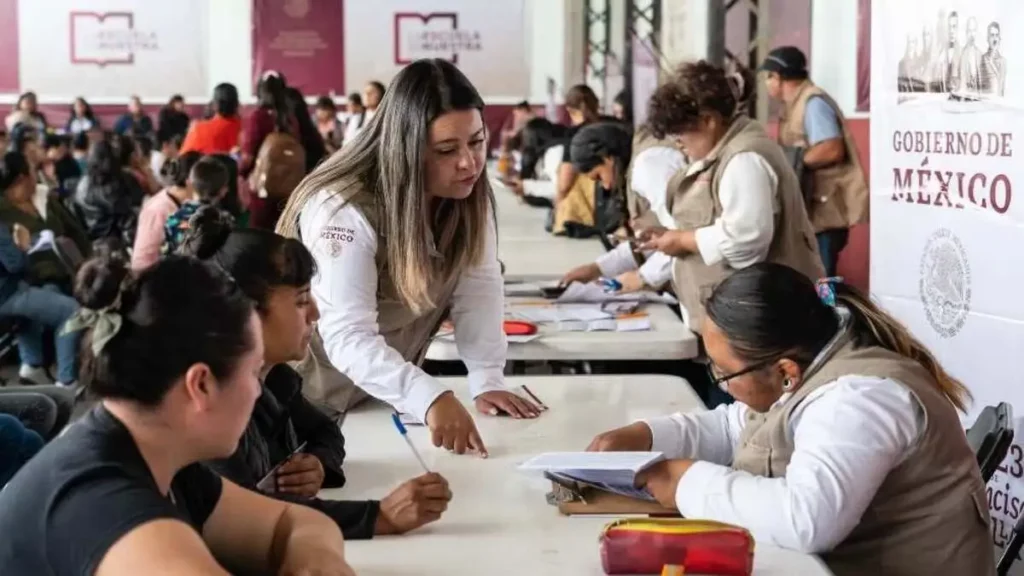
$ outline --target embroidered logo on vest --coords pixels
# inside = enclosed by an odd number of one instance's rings
[[[934,330],[943,338],[951,338],[958,334],[963,327],[969,314],[972,295],[970,265],[966,251],[960,239],[950,229],[940,228],[932,234],[925,246],[920,262],[919,293],[928,321]]]

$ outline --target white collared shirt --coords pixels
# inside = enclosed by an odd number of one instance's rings
[[[675,148],[663,146],[656,146],[647,149],[637,155],[632,161],[630,187],[648,202],[651,210],[656,216],[661,225],[670,229],[676,228],[674,220],[667,211],[667,187],[670,180],[677,172],[685,167],[685,156]],[[613,250],[602,255],[595,261],[604,277],[613,277],[632,270],[637,270],[647,286],[659,287],[672,280],[672,257],[659,252],[649,252],[645,263],[638,268],[629,243],[622,243]]]
[[[300,237],[316,259],[317,273],[311,282],[312,294],[321,312],[318,328],[327,355],[334,367],[371,395],[424,421],[429,407],[447,388],[387,344],[379,333],[377,299],[377,264],[378,236],[360,210],[324,190],[308,201],[299,218]],[[484,392],[503,389],[507,345],[503,327],[504,304],[503,281],[497,257],[496,234],[492,220],[487,230],[486,245],[482,261],[461,274],[451,302],[451,314],[458,351],[468,370],[469,383],[474,397]]]
[[[708,411],[657,418],[646,421],[653,434],[653,450],[664,452],[669,459],[698,459],[682,477],[676,489],[676,504],[682,516],[715,520],[742,526],[750,530],[758,541],[809,553],[824,553],[839,544],[854,530],[887,474],[910,454],[925,429],[924,409],[908,388],[893,380],[848,374],[811,392],[794,411],[788,423],[795,447],[784,478],[763,478],[730,468],[749,407],[739,402]]]
[[[774,234],[775,218],[779,211],[778,190],[778,176],[765,159],[755,152],[744,152],[734,155],[723,168],[717,195],[722,208],[721,216],[710,225],[696,230],[695,237],[699,252],[706,264],[713,265],[725,260],[733,269],[741,269],[763,261],[767,258]],[[691,165],[691,171],[701,169],[702,162]]]

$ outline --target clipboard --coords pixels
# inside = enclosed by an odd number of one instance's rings
[[[582,482],[567,483],[545,474],[552,483],[552,491],[547,496],[548,503],[556,507],[561,515],[572,516],[601,515],[605,516],[628,515],[644,515],[652,517],[680,518],[678,510],[667,508],[657,502],[651,502],[612,493]]]

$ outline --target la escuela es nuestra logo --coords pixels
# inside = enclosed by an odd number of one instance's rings
[[[137,28],[135,14],[129,11],[107,12],[73,11],[69,13],[70,55],[70,63],[77,65],[94,65],[102,68],[111,65],[134,65],[137,53],[144,51],[158,50],[160,46],[158,34],[154,31]]]
[[[428,13],[400,12],[394,14],[393,20],[394,36],[394,64],[402,66],[422,58],[441,58],[458,65],[460,54],[482,51],[485,42],[480,31],[460,27],[458,12],[436,12]]]

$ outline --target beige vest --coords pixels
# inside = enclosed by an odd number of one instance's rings
[[[793,412],[811,392],[841,377],[852,374],[890,379],[908,388],[924,408],[925,426],[922,437],[907,458],[889,472],[855,529],[833,550],[821,556],[836,576],[907,576],[951,574],[986,576],[995,573],[993,545],[988,531],[989,521],[986,493],[974,455],[969,446],[953,405],[934,385],[934,379],[919,363],[878,347],[855,348],[847,342],[820,366],[788,400],[764,414],[749,413],[734,456],[733,468],[764,477],[784,477],[795,446],[788,423]]]
[[[867,221],[869,214],[869,190],[856,146],[851,136],[845,119],[836,103],[820,88],[808,81],[802,86],[796,98],[783,112],[779,128],[779,143],[784,146],[809,148],[804,129],[805,110],[808,100],[813,97],[821,97],[835,112],[840,121],[846,150],[845,160],[839,164],[814,170],[812,176],[811,204],[808,209],[810,218],[816,232],[833,229],[845,229]]]
[[[376,255],[378,275],[377,307],[379,332],[388,346],[395,349],[408,361],[418,365],[422,363],[432,338],[446,317],[458,279],[457,274],[446,280],[442,279],[430,283],[430,297],[437,307],[416,316],[398,297],[390,276],[385,258],[385,250],[379,248]],[[314,332],[307,357],[293,366],[304,379],[303,392],[309,399],[333,412],[343,413],[368,397],[366,393],[331,364],[319,333]],[[349,201],[359,208],[375,230],[379,230],[379,216],[376,212],[372,199],[365,194],[361,194]],[[378,245],[383,247],[384,239],[379,237]]]
[[[760,124],[744,116],[738,116],[717,146],[701,163],[699,168],[677,173],[668,184],[667,208],[680,230],[695,230],[712,224],[723,213],[717,190],[724,168],[734,155],[744,152],[754,152],[762,156],[778,176],[777,196],[779,209],[774,228],[775,232],[766,261],[785,264],[816,280],[824,274],[812,228],[808,219],[796,177],[778,144],[769,139]],[[733,271],[725,260],[709,267],[698,252],[674,259],[673,284],[675,293],[688,313],[691,329],[700,333],[705,315],[703,303],[715,286]]]

